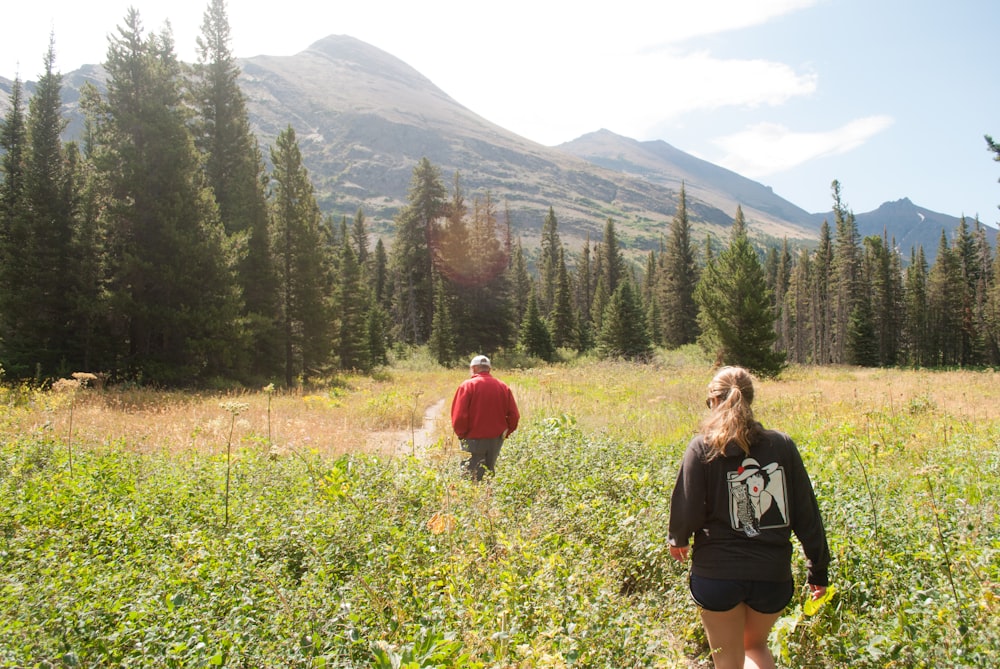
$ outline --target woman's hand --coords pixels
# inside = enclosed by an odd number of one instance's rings
[[[828,587],[824,586],[815,585],[809,584],[809,588],[811,596],[811,599],[816,600],[821,599],[826,593]]]
[[[689,552],[689,546],[680,547],[672,546],[670,548],[670,553],[673,558],[679,562],[683,562],[687,559]]]

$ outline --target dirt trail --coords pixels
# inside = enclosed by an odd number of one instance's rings
[[[422,423],[418,425],[414,424],[413,429],[375,432],[368,436],[367,445],[369,449],[386,455],[412,455],[420,457],[424,455],[429,447],[435,443],[441,435],[449,439],[450,427],[446,413],[446,399],[441,399],[427,408],[423,416]]]

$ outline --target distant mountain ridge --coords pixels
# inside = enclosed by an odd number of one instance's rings
[[[863,237],[871,235],[881,236],[887,235],[890,241],[895,240],[895,245],[903,254],[903,260],[908,262],[911,250],[922,247],[929,262],[935,259],[943,230],[950,243],[961,219],[918,207],[906,197],[896,201],[884,203],[874,211],[855,215],[859,233]],[[990,226],[983,226],[991,246],[996,249],[998,230]],[[967,219],[967,224],[971,233],[974,225],[974,219]]]
[[[732,212],[725,221],[714,221],[723,225],[731,223],[736,206],[769,215],[775,220],[790,223],[798,227],[814,228],[810,213],[775,194],[772,189],[729,170],[686,153],[661,140],[640,142],[602,129],[556,147],[603,167],[642,178],[677,191],[684,185],[687,197],[696,203],[693,211],[698,212],[697,203],[707,201]],[[705,211],[700,217],[710,221],[711,211]]]
[[[631,174],[678,190],[684,182],[687,196],[699,199],[709,199],[734,211],[738,203],[743,208],[766,213],[800,227],[817,231],[825,220],[833,228],[834,216],[832,211],[812,214],[775,194],[771,188],[679,150],[662,140],[642,142],[617,135],[605,129],[581,137],[558,147],[607,168]],[[874,211],[854,214],[860,237],[885,235],[903,255],[904,262],[909,259],[911,249],[922,247],[929,262],[935,257],[943,230],[950,240],[960,224],[960,218],[919,207],[907,198],[886,202]],[[996,246],[997,230],[989,226],[983,226],[992,245]],[[968,227],[972,229],[975,221],[967,219]]]
[[[811,214],[774,193],[771,188],[679,150],[664,141],[640,142],[601,129],[556,147],[546,147],[516,135],[466,109],[402,60],[350,36],[330,35],[292,57],[258,56],[237,61],[243,70],[240,79],[252,125],[266,157],[277,135],[289,125],[294,128],[322,210],[336,218],[352,215],[362,207],[375,234],[392,236],[392,218],[405,203],[414,165],[424,156],[441,170],[443,182],[451,189],[456,171],[468,203],[489,193],[501,217],[509,210],[512,228],[529,250],[538,244],[542,222],[550,207],[556,212],[562,240],[574,249],[587,238],[599,239],[606,219],[613,219],[622,242],[635,253],[657,248],[676,209],[679,190],[684,184],[690,218],[696,234],[725,235],[738,206],[742,207],[751,233],[762,242],[812,245],[823,220],[834,221],[830,213]],[[929,259],[936,251],[942,228],[950,238],[960,219],[923,209],[904,199],[856,216],[862,235],[888,233],[908,259],[910,244],[922,244]],[[64,97],[69,124],[67,137],[80,136],[79,90],[85,80],[103,87],[104,73],[100,66],[88,66],[64,75]],[[0,79],[0,112],[8,106],[10,81]],[[24,84],[29,96],[33,85]]]

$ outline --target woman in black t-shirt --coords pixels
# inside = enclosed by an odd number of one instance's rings
[[[776,666],[766,643],[770,630],[795,593],[791,567],[791,534],[795,532],[807,557],[809,587],[813,598],[820,599],[826,592],[830,554],[816,499],[797,447],[787,434],[765,428],[754,419],[751,407],[754,391],[751,373],[740,367],[723,367],[709,384],[707,402],[710,412],[684,454],[671,500],[669,535],[671,555],[680,562],[688,558],[690,538],[694,537],[690,583],[691,595],[700,608],[716,669],[753,667],[768,669]]]

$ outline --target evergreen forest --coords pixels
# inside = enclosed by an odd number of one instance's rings
[[[337,221],[321,212],[291,124],[270,147],[261,147],[251,132],[223,0],[211,0],[204,15],[195,65],[179,62],[169,29],[147,33],[136,10],[130,10],[108,43],[106,93],[89,87],[79,102],[87,117],[82,140],[62,141],[61,80],[51,42],[31,99],[15,79],[10,108],[0,123],[0,367],[5,378],[45,381],[86,369],[112,381],[177,386],[301,384],[344,370],[368,372],[416,346],[425,346],[446,365],[476,353],[512,352],[550,362],[584,351],[600,357],[645,360],[657,349],[697,344],[716,362],[743,365],[764,376],[777,375],[787,363],[873,366],[972,367],[1000,364],[1000,259],[977,219],[943,233],[932,264],[919,247],[906,256],[886,236],[861,238],[837,181],[831,185],[834,220],[823,224],[815,248],[760,247],[751,238],[738,208],[728,238],[694,240],[683,188],[674,217],[644,264],[627,261],[610,218],[601,236],[572,251],[561,242],[553,208],[541,222],[541,247],[530,254],[512,233],[507,205],[486,194],[464,194],[459,173],[450,182],[426,157],[414,166],[407,205],[396,215],[392,240],[372,239],[363,210]]]

